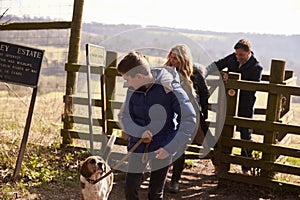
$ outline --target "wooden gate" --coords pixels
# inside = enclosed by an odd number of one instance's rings
[[[228,82],[225,85],[227,93],[227,110],[225,123],[221,137],[218,143],[218,147],[215,151],[215,159],[218,165],[219,172],[218,176],[222,179],[232,180],[252,184],[278,189],[292,189],[299,193],[300,185],[300,149],[299,145],[294,148],[283,142],[287,137],[296,136],[300,135],[300,126],[287,124],[291,118],[293,112],[290,108],[291,96],[300,96],[300,88],[295,86],[296,79],[291,71],[285,71],[285,61],[279,60],[272,60],[270,76],[263,76],[263,82],[258,82],[244,81],[240,80],[239,74],[230,74]],[[259,91],[268,93],[267,104],[266,109],[261,109],[257,110],[256,114],[264,115],[264,120],[237,117],[237,111],[238,93],[240,89],[251,91]],[[262,141],[251,141],[241,140],[234,137],[236,126],[240,126],[253,129],[253,135],[260,135],[263,137]],[[251,149],[256,153],[253,158],[242,157],[234,153],[233,148]],[[232,169],[234,165],[243,166],[252,168],[252,175],[244,175]],[[291,157],[298,160],[298,166],[282,162],[282,158]],[[236,95],[229,95],[231,90],[236,90]]]
[[[287,157],[300,158],[299,148],[294,148],[282,145],[279,142],[284,140],[288,134],[300,135],[300,127],[287,124],[292,115],[290,109],[291,95],[300,96],[300,88],[295,86],[296,79],[291,71],[285,71],[285,62],[273,60],[271,68],[271,75],[263,75],[263,81],[259,82],[241,81],[238,74],[230,74],[229,79],[225,87],[221,87],[219,79],[208,80],[211,94],[214,90],[219,91],[218,101],[227,98],[227,109],[224,114],[225,118],[225,125],[221,124],[222,118],[222,108],[216,106],[212,111],[217,113],[216,121],[209,122],[216,132],[219,128],[222,133],[218,143],[218,147],[213,151],[214,158],[218,166],[219,171],[218,175],[221,180],[231,180],[275,188],[286,188],[299,189],[299,183],[288,182],[284,180],[275,179],[277,174],[286,174],[297,177],[299,180],[300,170],[299,166],[293,166],[278,162],[278,158]],[[115,130],[121,132],[118,123],[116,116],[123,102],[118,94],[122,88],[119,81],[120,77],[116,70],[117,60],[118,56],[116,52],[107,52],[107,65],[105,71],[102,75],[101,87],[106,93],[99,99],[92,99],[93,106],[100,107],[103,111],[101,115],[93,119],[93,123],[101,126],[104,134],[99,134],[94,137],[95,142],[103,142]],[[255,109],[255,113],[265,117],[265,120],[261,120],[237,117],[236,114],[239,89],[257,91],[268,93],[267,107],[263,108]],[[237,125],[252,128],[255,134],[263,136],[263,141],[246,141],[235,138],[235,129]],[[69,137],[84,140],[89,140],[88,132],[81,132],[75,129],[61,129],[62,137]],[[63,117],[64,123],[76,123],[88,125],[89,121],[87,117],[77,116],[69,114]],[[246,176],[238,172],[232,170],[232,165],[243,165],[255,169],[257,173],[253,176]],[[233,152],[233,148],[244,148],[254,150],[259,156],[248,158],[242,157]],[[202,147],[191,145],[187,151],[187,158],[194,159],[203,158],[199,155]],[[77,97],[66,95],[64,99],[73,104],[87,105],[87,98]],[[78,72],[81,68],[81,72],[85,72],[85,66],[76,66],[72,64],[73,67],[66,65],[66,71]],[[119,134],[115,145],[126,146],[126,141],[121,138]],[[228,95],[228,90],[235,90],[236,95]],[[101,73],[92,68],[91,73]],[[221,95],[223,89],[226,95]],[[213,104],[209,106],[213,109]],[[117,153],[120,157],[122,153]],[[210,154],[205,158],[210,158]]]

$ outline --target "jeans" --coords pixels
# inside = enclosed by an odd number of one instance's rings
[[[181,175],[183,171],[185,159],[185,154],[183,153],[178,159],[173,162],[173,169],[171,181],[173,183],[178,183],[180,179]]]
[[[151,159],[149,164],[151,168],[156,169],[153,171],[151,170],[150,180],[149,184],[148,193],[148,199],[151,200],[158,200],[163,199],[163,192],[171,159],[171,158],[161,160],[157,159]],[[130,169],[126,176],[125,191],[126,200],[139,200],[139,191],[143,174],[140,171],[141,168],[145,169],[147,163],[143,163],[141,159],[138,159],[141,157],[135,157],[134,162],[130,162],[130,159],[129,162],[129,169]],[[138,173],[133,173],[133,169],[135,168],[138,167]],[[163,165],[161,164],[164,163]]]
[[[247,140],[251,140],[252,139],[252,135],[250,134],[252,134],[249,128],[241,127],[239,127],[240,132],[241,136],[241,139]],[[246,157],[247,157],[251,158],[252,156],[252,150],[242,149],[241,152],[241,156]],[[249,168],[242,166],[242,169],[245,170],[249,170]]]

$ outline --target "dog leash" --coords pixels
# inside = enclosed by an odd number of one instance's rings
[[[142,163],[146,163],[148,160],[148,151],[150,143],[146,143],[145,146],[144,152],[142,158]]]
[[[125,155],[114,167],[114,168],[109,171],[105,174],[99,178],[95,180],[89,179],[86,180],[91,184],[95,184],[97,183],[108,176],[121,166],[121,165],[133,152],[143,141],[147,139],[148,138],[140,138],[136,144],[127,152],[129,153]]]

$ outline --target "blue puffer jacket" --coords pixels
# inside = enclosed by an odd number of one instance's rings
[[[162,147],[171,154],[175,153],[180,149],[184,149],[187,143],[190,142],[190,138],[196,127],[196,114],[190,101],[187,95],[180,86],[178,75],[174,68],[166,67],[162,68],[152,68],[152,73],[155,79],[154,84],[148,88],[142,87],[137,90],[130,88],[128,89],[126,99],[119,115],[119,121],[124,132],[130,135],[128,146],[129,151],[141,137],[143,132],[149,129],[154,135],[147,151],[152,152]],[[145,145],[143,142],[134,152],[139,153],[144,152]]]

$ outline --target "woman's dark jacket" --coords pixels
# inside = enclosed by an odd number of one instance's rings
[[[208,115],[208,106],[209,92],[206,80],[205,79],[206,69],[202,66],[198,64],[194,64],[193,69],[193,73],[191,77],[191,79],[193,83],[193,88],[194,88],[197,95],[197,97],[198,103],[201,109],[201,114],[202,114],[204,119],[207,119]]]

